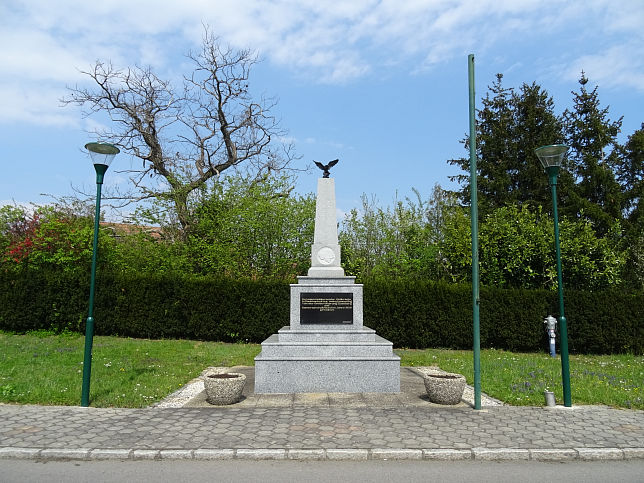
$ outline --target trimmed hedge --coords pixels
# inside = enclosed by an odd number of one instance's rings
[[[96,334],[149,338],[180,338],[234,342],[238,341],[259,342],[289,323],[289,284],[281,281],[255,281],[145,274],[139,275],[100,272],[97,276],[94,317]],[[52,272],[39,270],[19,273],[0,272],[0,329],[17,332],[42,329],[65,330],[84,332],[84,321],[87,315],[89,291],[89,275],[76,272]]]
[[[98,276],[95,306],[96,334],[151,338],[180,338],[206,340],[260,342],[289,322],[289,283],[281,281],[253,281],[167,275],[129,275],[100,272]],[[367,280],[364,285],[364,323],[398,347],[418,348],[435,347],[470,349],[472,344],[472,307],[470,286],[412,280]],[[89,285],[89,274],[72,272],[24,271],[20,273],[0,272],[0,329],[18,332],[41,329],[84,331]],[[570,290],[565,293],[570,352],[578,353],[629,353],[642,354],[644,346],[644,293],[629,294],[613,291],[588,293]],[[481,347],[518,351],[546,351],[548,345],[542,320],[549,314],[558,315],[558,301],[556,292],[537,290],[517,290],[482,287],[480,307],[481,329]]]
[[[0,329],[18,332],[43,329],[81,331],[87,313],[90,273],[66,272],[25,271],[17,273],[0,271]]]
[[[378,334],[394,342],[394,346],[414,348],[439,347],[457,349],[472,349],[472,286],[436,282],[402,281],[366,281],[365,286],[365,324],[376,330]],[[642,354],[644,347],[644,293],[629,294],[619,291],[585,292],[571,290],[564,292],[570,353],[629,353]],[[547,351],[548,343],[543,320],[549,314],[558,316],[558,296],[556,292],[541,290],[503,289],[492,287],[480,287],[480,331],[481,347],[502,349],[519,352]]]

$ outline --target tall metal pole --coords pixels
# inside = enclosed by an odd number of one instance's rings
[[[479,307],[480,303],[479,284],[478,228],[477,183],[476,137],[475,112],[474,56],[474,55],[470,54],[468,58],[469,102],[469,114],[470,134],[469,138],[470,160],[470,179],[471,213],[472,251],[472,290],[473,312],[473,345],[474,367],[474,409],[481,410],[481,404],[480,346],[480,330]]]
[[[108,167],[107,165],[95,164],[97,189],[93,244],[93,250],[91,270],[90,289],[88,316],[86,320],[85,349],[84,353],[83,372],[81,406],[86,407],[89,405],[89,395],[91,375],[92,351],[94,331],[94,320],[93,315],[95,284],[98,246],[98,237],[100,217],[100,210],[101,190],[105,173]]]
[[[559,324],[561,340],[560,345],[561,349],[562,381],[563,387],[564,407],[572,407],[571,398],[570,371],[569,366],[568,340],[567,329],[567,322],[564,311],[562,268],[559,237],[559,232],[557,202],[557,179],[559,168],[558,166],[551,166],[547,168],[552,193],[553,201],[554,230],[557,268],[559,306],[559,314],[560,312]]]

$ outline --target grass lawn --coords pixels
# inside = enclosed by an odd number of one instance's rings
[[[481,379],[482,391],[491,396],[512,405],[544,406],[544,390],[548,389],[554,392],[558,404],[563,404],[563,396],[560,357],[554,358],[545,353],[515,353],[490,349],[481,351]],[[628,355],[570,355],[571,394],[573,405],[588,404],[602,404],[621,408],[644,409],[644,357]],[[427,349],[425,350],[395,350],[401,357],[402,365],[413,366],[438,365],[441,369],[464,374],[469,384],[473,384],[473,351]]]
[[[208,366],[253,365],[253,358],[262,350],[259,345],[230,344],[181,340],[149,340],[94,336],[90,393],[90,405],[97,407],[144,407],[162,399],[196,377]],[[84,348],[84,336],[72,333],[59,335],[52,335],[46,332],[34,332],[24,335],[16,335],[0,332],[0,402],[44,404],[51,405],[80,405]]]
[[[232,344],[179,340],[149,340],[96,336],[94,343],[90,397],[92,407],[145,407],[164,398],[198,375],[208,366],[251,365],[262,347],[255,344]],[[0,402],[25,404],[80,405],[84,336],[77,334],[53,335],[47,332],[37,332],[21,335],[0,332]],[[482,391],[512,405],[544,405],[543,391],[547,388],[554,391],[558,402],[562,401],[560,361],[545,354],[523,354],[484,349],[481,353]],[[625,408],[643,409],[642,388],[644,381],[644,356],[615,355],[611,356],[570,356],[572,404],[603,404]],[[464,374],[471,385],[473,379],[472,352],[440,349],[414,350],[396,350],[405,366],[437,365],[445,370]]]

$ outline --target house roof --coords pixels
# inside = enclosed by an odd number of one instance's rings
[[[161,227],[150,226],[125,223],[100,222],[100,226],[104,228],[111,229],[113,232],[113,236],[120,237],[140,233],[146,233],[154,239],[159,240],[163,238],[162,230]]]

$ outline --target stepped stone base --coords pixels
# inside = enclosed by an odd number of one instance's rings
[[[373,330],[366,327],[349,332],[345,330],[292,330],[287,326],[271,336],[262,343],[262,351],[255,359],[255,393],[292,393],[325,392],[356,393],[362,392],[381,393],[395,393],[400,391],[400,358],[393,353],[392,343],[377,335]]]
[[[302,342],[328,342],[332,341],[341,342],[347,340],[348,331],[343,329],[331,329],[312,331],[314,330],[301,330],[291,329],[287,326],[278,331],[278,340],[284,342],[290,341],[295,342],[299,341]],[[358,341],[371,342],[375,341],[375,330],[363,326],[359,329],[350,331],[352,341]],[[275,340],[270,337],[265,342],[267,343]]]
[[[301,360],[295,359],[279,361],[275,360],[257,361],[255,366],[256,376],[255,393],[322,393],[326,392],[339,393],[395,393],[400,392],[400,362],[398,358],[389,361],[383,360],[366,360],[356,359],[350,360],[345,358],[341,360],[330,359],[310,360]]]

